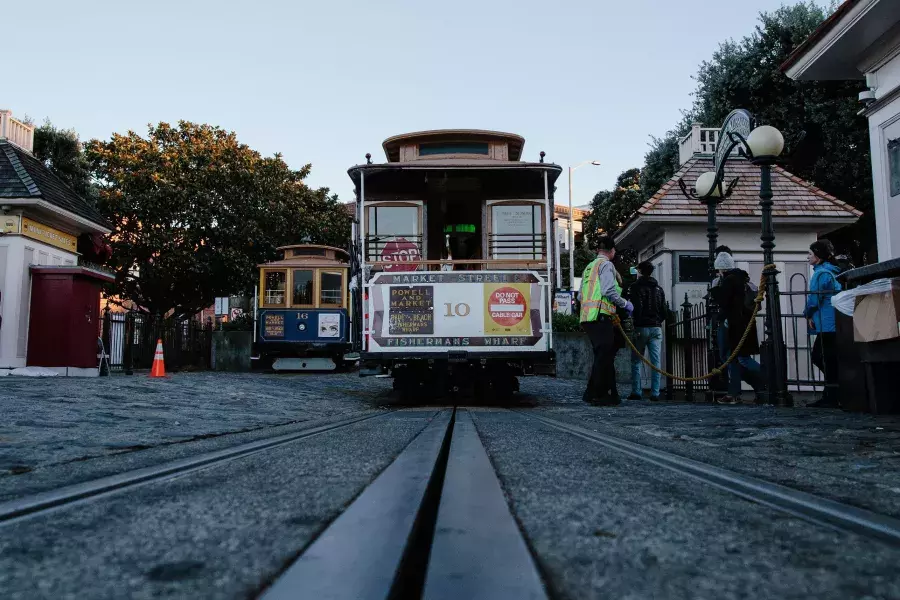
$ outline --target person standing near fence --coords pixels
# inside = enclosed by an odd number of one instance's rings
[[[596,241],[598,252],[597,258],[586,267],[582,279],[580,319],[581,325],[590,340],[594,356],[590,377],[583,398],[586,403],[604,405],[617,405],[622,401],[615,389],[615,332],[612,318],[616,315],[617,308],[622,308],[630,314],[633,310],[633,304],[622,296],[621,280],[612,262],[615,256],[615,246],[611,236],[601,235]]]
[[[654,270],[652,263],[645,261],[637,266],[639,277],[630,287],[626,296],[633,304],[634,335],[632,340],[639,353],[631,352],[632,390],[628,400],[640,400],[642,396],[641,375],[641,358],[647,349],[649,353],[649,360],[657,369],[661,365],[662,324],[667,318],[668,309],[664,292],[652,275]],[[658,401],[660,392],[660,373],[651,369],[651,401]]]
[[[722,362],[726,361],[741,342],[742,338],[750,323],[753,309],[748,303],[748,299],[752,292],[749,276],[745,271],[737,268],[731,254],[721,251],[716,257],[714,267],[719,274],[716,285],[709,289],[719,307],[718,343]],[[760,352],[757,330],[755,324],[750,328],[746,339],[741,347],[736,358],[728,365],[728,394],[715,401],[720,404],[736,404],[740,401],[742,379],[751,385],[758,395],[764,387],[760,364],[752,357]]]
[[[812,407],[835,408],[840,407],[838,392],[838,366],[836,350],[835,316],[831,298],[842,289],[836,277],[842,270],[836,265],[832,244],[826,240],[820,240],[811,244],[808,259],[809,264],[813,266],[813,274],[809,284],[809,289],[804,315],[807,319],[809,334],[816,336],[812,351],[812,362],[824,375],[825,385],[822,397],[817,401],[808,405]]]

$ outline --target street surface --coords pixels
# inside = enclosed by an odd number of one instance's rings
[[[184,373],[162,380],[123,375],[91,380],[5,378],[0,393],[4,413],[0,439],[0,598],[252,598],[269,591],[274,598],[309,553],[329,551],[322,541],[355,532],[354,549],[365,548],[366,498],[389,491],[418,464],[422,474],[404,502],[433,503],[436,523],[431,569],[404,558],[409,588],[426,597],[454,597],[436,579],[465,581],[467,574],[436,568],[466,536],[467,521],[447,502],[471,500],[473,511],[490,509],[508,548],[515,548],[518,529],[524,554],[513,560],[505,553],[482,563],[517,569],[516,581],[529,581],[528,568],[542,590],[531,598],[900,598],[900,546],[894,541],[826,525],[768,506],[555,427],[543,417],[890,517],[900,519],[900,419],[812,409],[629,402],[612,409],[581,404],[582,382],[524,377],[515,404],[509,407],[399,406],[392,397],[390,379],[360,378],[355,374],[299,375]],[[234,448],[251,448],[245,454],[153,479],[148,478],[15,514],[7,509],[72,485]],[[432,533],[413,526],[410,544],[427,556]],[[369,577],[363,556],[342,577]],[[441,460],[447,465],[445,478],[428,475]],[[287,439],[262,450],[247,444]],[[492,576],[489,570],[478,574],[480,586]],[[479,545],[489,555],[491,535]]]

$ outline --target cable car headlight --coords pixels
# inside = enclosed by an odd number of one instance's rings
[[[306,324],[304,323],[299,323],[298,326],[298,330],[302,332],[306,330],[307,328]]]

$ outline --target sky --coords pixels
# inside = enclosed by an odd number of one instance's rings
[[[594,159],[602,165],[581,167],[574,175],[574,205],[588,204],[596,191],[610,188],[621,171],[642,165],[651,135],[660,136],[679,122],[680,110],[689,108],[698,64],[711,57],[720,42],[752,33],[758,12],[778,9],[782,0],[557,0],[361,1],[258,0],[249,2],[191,0],[113,1],[35,0],[3,3],[5,67],[0,78],[0,108],[76,131],[84,141],[130,130],[145,134],[149,123],[185,120],[213,124],[236,132],[240,140],[267,156],[279,152],[293,169],[312,163],[309,185],[329,188],[345,201],[353,200],[353,188],[345,171],[371,153],[376,162],[386,160],[380,143],[390,135],[427,129],[472,128],[512,132],[525,137],[523,159],[535,161],[543,149],[547,160],[565,167]],[[556,203],[568,202],[566,176],[559,179]]]

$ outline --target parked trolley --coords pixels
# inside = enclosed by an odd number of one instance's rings
[[[349,253],[342,249],[325,246],[305,244],[279,248],[282,259],[260,265],[260,276],[255,315],[254,340],[256,354],[264,365],[270,364],[274,370],[332,370],[344,366],[346,353],[351,350],[351,311],[348,291],[349,281]]]
[[[489,397],[507,397],[518,389],[518,375],[555,372],[551,324],[552,285],[557,244],[553,243],[553,194],[561,166],[542,162],[521,162],[524,139],[515,134],[469,130],[443,130],[398,135],[383,142],[387,163],[354,165],[348,172],[356,187],[356,222],[353,229],[354,278],[361,282],[356,332],[364,376],[390,372],[396,389],[411,399],[467,389]]]

